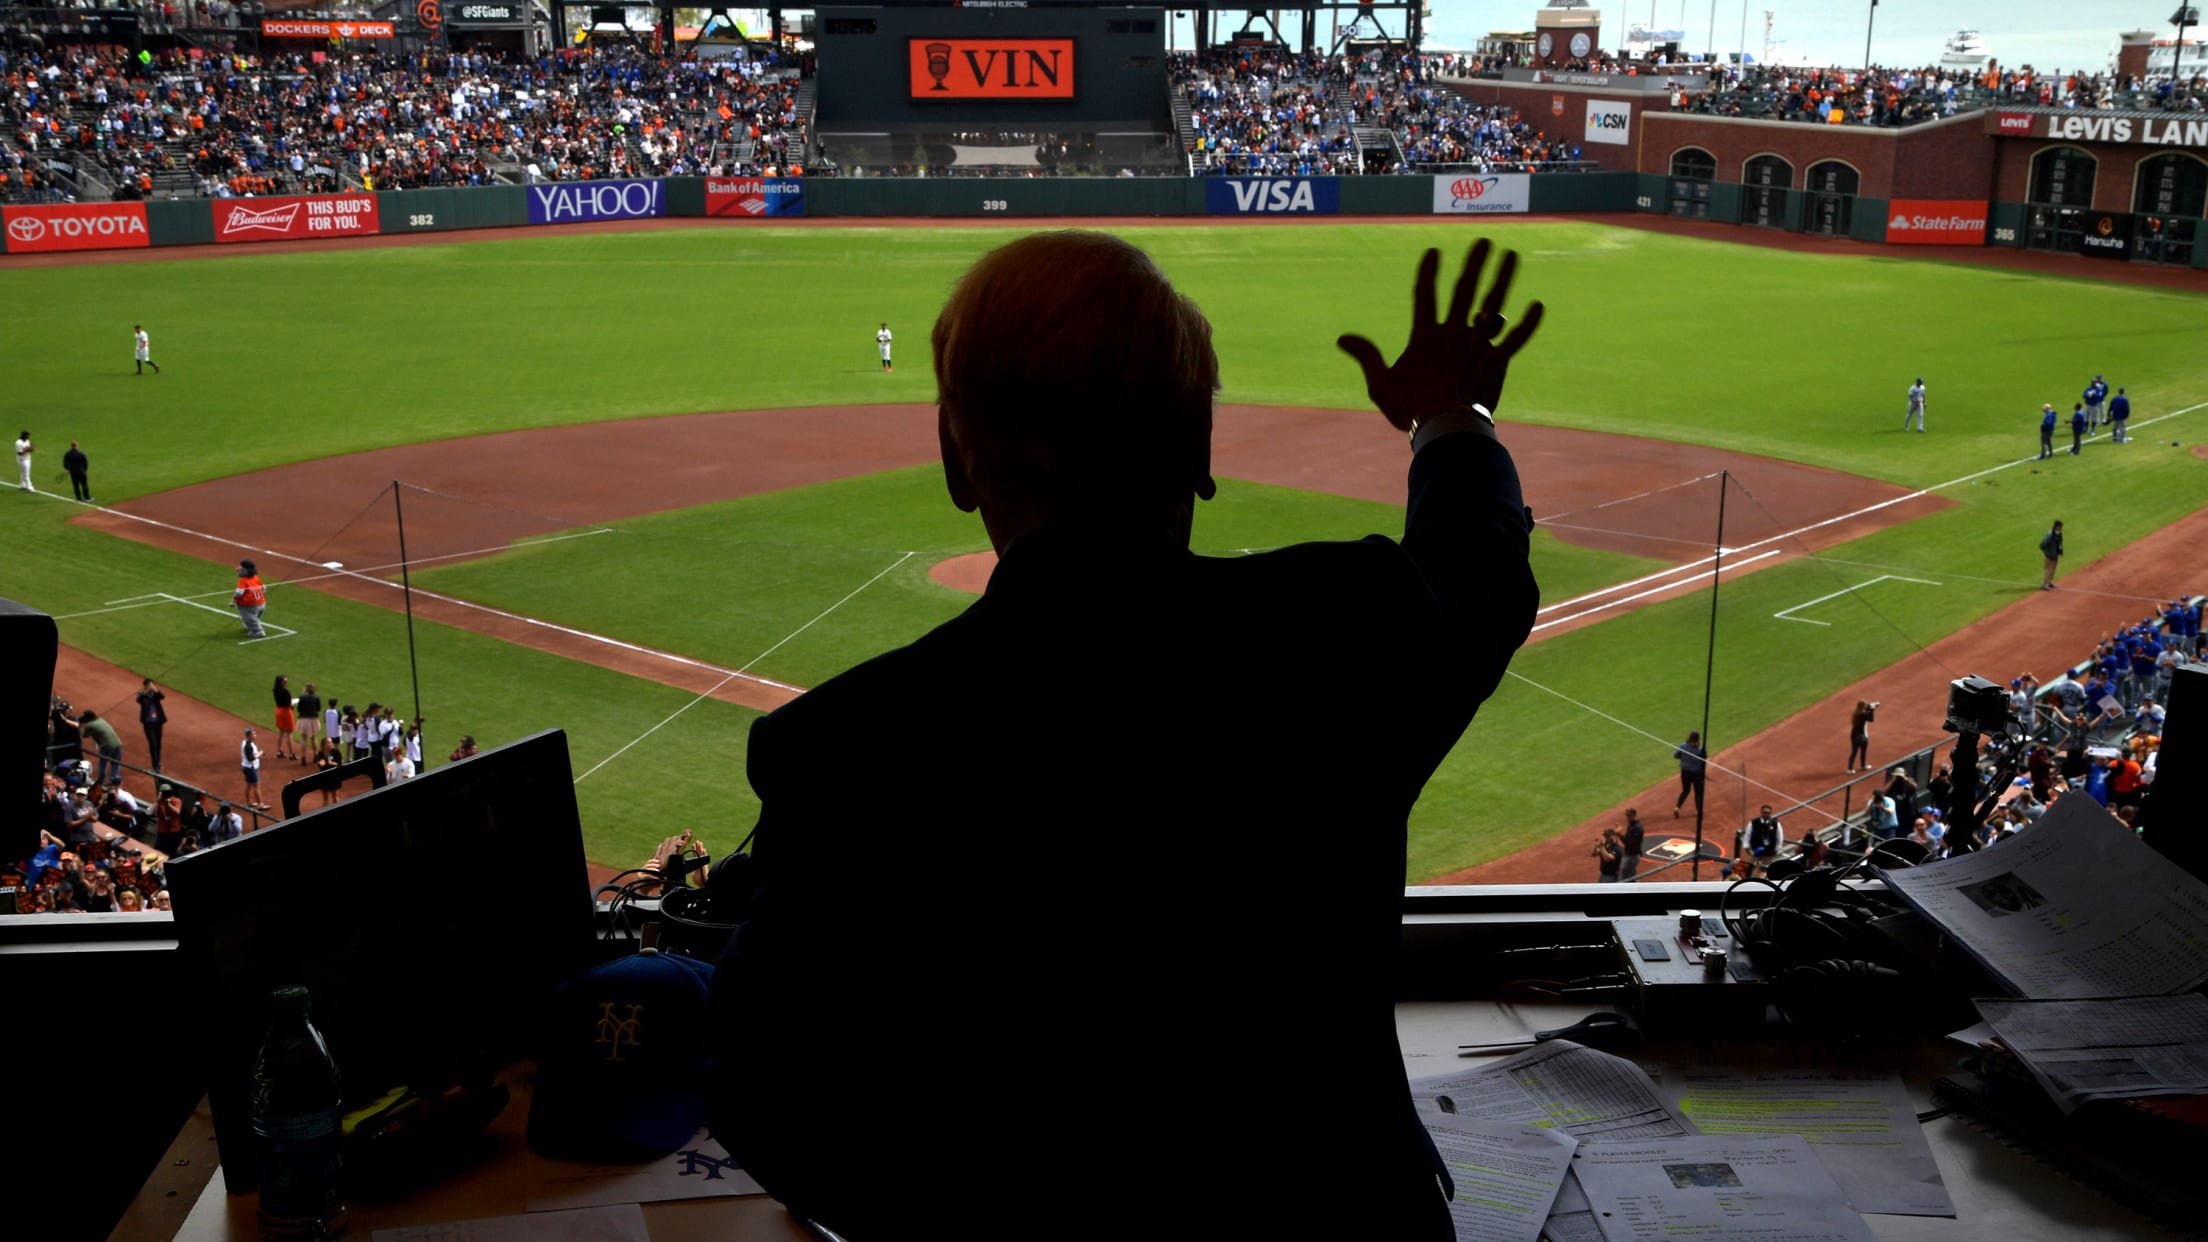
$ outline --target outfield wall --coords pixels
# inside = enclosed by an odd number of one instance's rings
[[[1868,243],[2023,245],[2026,206],[2006,201],[1906,199],[1855,193],[1837,221],[1831,199],[1794,186],[1752,186],[1725,179],[1694,180],[1649,171],[1561,174],[1455,174],[1440,176],[1235,178],[664,178],[237,199],[205,199],[19,207],[0,209],[0,251],[15,253],[200,245],[540,226],[645,218],[927,218],[1048,219],[1096,217],[1355,216],[1562,214],[1638,211],[1803,232],[1827,232]],[[1899,234],[1896,218],[1918,215],[1945,226],[1945,212],[1969,231]],[[2208,244],[2191,256],[2194,267],[2208,269]]]
[[[10,253],[238,243],[537,226],[642,218],[906,217],[1031,219],[1105,217],[1444,215],[1600,212],[1631,210],[1634,173],[1458,174],[1447,176],[1227,178],[663,178],[236,199],[204,199],[5,208],[0,244]]]

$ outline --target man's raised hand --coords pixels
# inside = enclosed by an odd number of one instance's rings
[[[1355,334],[1342,335],[1336,343],[1362,367],[1369,396],[1392,425],[1402,430],[1478,404],[1492,411],[1499,402],[1509,361],[1537,330],[1545,310],[1539,301],[1530,303],[1518,325],[1499,339],[1506,322],[1502,310],[1517,264],[1516,251],[1504,251],[1491,286],[1474,314],[1471,307],[1492,246],[1484,237],[1471,246],[1444,317],[1436,315],[1436,287],[1441,255],[1438,249],[1428,249],[1421,258],[1414,286],[1414,315],[1409,343],[1391,366],[1371,340]]]

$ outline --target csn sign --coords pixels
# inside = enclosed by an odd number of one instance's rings
[[[661,182],[654,180],[590,182],[530,187],[528,208],[531,224],[558,224],[605,220],[659,217],[666,214]]]
[[[1339,196],[1338,182],[1332,178],[1222,178],[1206,181],[1206,208],[1209,215],[1275,214],[1334,214],[1338,212]]]

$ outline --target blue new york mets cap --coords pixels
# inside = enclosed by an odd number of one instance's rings
[[[538,1026],[535,1052],[538,1068],[527,1132],[528,1145],[540,1155],[557,1159],[600,1161],[646,1161],[678,1151],[696,1135],[706,1118],[703,1091],[708,1044],[706,998],[714,967],[701,960],[647,949],[594,968],[559,986],[549,996]]]

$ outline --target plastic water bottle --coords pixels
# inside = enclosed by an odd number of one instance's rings
[[[304,1240],[333,1238],[343,1233],[348,1219],[340,1188],[342,1132],[341,1078],[322,1036],[311,1021],[308,989],[293,984],[272,991],[273,1020],[253,1068],[251,1123],[260,1147],[258,1220],[265,1239]]]

